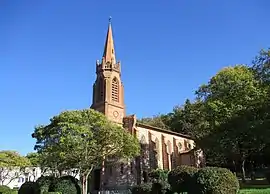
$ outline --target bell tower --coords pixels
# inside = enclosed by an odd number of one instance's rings
[[[112,31],[111,19],[110,17],[107,33],[103,54],[101,62],[98,59],[96,62],[96,78],[95,82],[93,86],[93,98],[91,108],[103,113],[110,120],[117,123],[122,123],[125,116],[124,93],[124,89],[123,84],[121,80],[121,65],[119,61],[116,61],[116,56],[114,46],[113,36]]]

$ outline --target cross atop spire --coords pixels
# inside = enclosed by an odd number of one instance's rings
[[[104,48],[103,57],[106,63],[109,62],[111,62],[113,64],[117,63],[116,62],[115,52],[114,47],[114,43],[113,39],[112,28],[111,21],[112,17],[109,17],[109,23],[108,27],[106,40]]]

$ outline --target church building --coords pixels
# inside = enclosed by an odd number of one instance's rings
[[[163,169],[170,170],[180,165],[185,165],[200,166],[202,156],[200,152],[195,151],[195,144],[193,139],[186,135],[167,130],[143,124],[138,122],[135,115],[126,115],[124,99],[124,86],[121,80],[121,63],[116,60],[116,53],[114,45],[113,35],[111,21],[109,22],[102,60],[96,62],[96,79],[93,85],[93,98],[91,108],[101,112],[110,120],[123,126],[124,129],[127,130],[139,139],[141,146],[141,155],[133,160],[124,163],[124,162],[114,167],[106,166],[103,170],[97,169],[93,172],[91,183],[91,188],[92,192],[100,190],[107,190],[119,188],[127,188],[132,185],[139,184],[146,182],[148,178],[147,174],[154,169]]]

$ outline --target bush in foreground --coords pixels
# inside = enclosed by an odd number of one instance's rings
[[[171,191],[179,193],[184,192],[189,192],[192,184],[192,178],[194,175],[198,170],[197,168],[191,166],[181,165],[183,166],[179,166],[171,171],[168,175],[168,181],[171,187]]]
[[[152,184],[151,193],[152,194],[167,194],[171,193],[171,189],[169,184],[165,181],[160,181],[162,182],[157,182]]]
[[[52,176],[41,176],[37,181],[38,186],[42,194],[45,193],[57,193],[57,192],[65,194],[81,194],[81,189],[79,180],[72,176],[65,176],[58,178],[56,178]]]
[[[77,191],[76,185],[68,179],[65,180],[60,178],[55,185],[54,191],[56,192],[60,192],[64,194],[80,194],[80,191]]]
[[[168,175],[169,171],[167,170],[159,169],[158,169],[151,171],[148,175],[148,176],[151,182],[156,182],[167,181],[168,179]]]
[[[53,176],[41,176],[36,182],[39,188],[41,193],[52,192],[54,191],[55,184],[56,182],[56,178]]]
[[[70,184],[74,185],[75,189],[76,187],[77,194],[81,194],[82,188],[81,182],[79,180],[72,176],[66,175],[68,176],[64,176],[60,178],[61,181],[65,181],[64,180],[69,182]],[[56,191],[58,191],[57,189]],[[60,190],[59,191],[60,193]]]
[[[223,168],[211,167],[206,167],[201,169],[196,173],[195,174],[193,178],[194,181],[192,183],[195,185],[192,185],[192,193],[201,194],[235,194],[238,192],[239,188],[239,183],[237,178],[232,172],[227,169]]]
[[[6,194],[10,194],[12,191],[8,186],[2,185],[0,187],[0,193]]]
[[[270,182],[270,172],[266,172],[265,175],[265,177],[269,184]]]
[[[40,193],[43,194],[63,194],[60,192],[43,192],[45,193]]]
[[[152,185],[151,183],[144,183],[146,184],[137,185],[133,187],[131,191],[132,193],[133,194],[149,194],[151,193]]]
[[[39,188],[38,187],[37,183],[33,182],[25,182],[20,188],[18,192],[18,194],[39,194],[40,192]]]

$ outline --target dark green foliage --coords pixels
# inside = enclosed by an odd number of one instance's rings
[[[266,172],[268,173],[265,173],[265,177],[270,184],[270,172]]]
[[[199,170],[196,168],[191,166],[181,165],[183,166],[179,166],[171,171],[168,175],[168,181],[171,186],[172,191],[175,192],[179,193],[180,192],[188,192],[191,186],[193,178],[192,180],[193,175]]]
[[[7,186],[4,185],[0,186],[0,194],[11,194],[12,190]]]
[[[37,183],[41,193],[46,192],[53,192],[54,190],[55,185],[56,181],[56,178],[53,176],[42,176],[35,182]]]
[[[81,194],[81,189],[79,185],[79,181],[75,178],[71,176],[66,176],[59,178],[59,179],[55,185],[54,190],[55,191],[67,194]]]
[[[162,188],[162,184],[160,183],[153,183],[152,185],[151,194],[163,194],[164,193]]]
[[[33,182],[25,182],[20,188],[18,192],[18,194],[39,194],[40,192],[39,188],[38,187],[37,183]]]
[[[239,183],[237,178],[232,172],[227,169],[223,168],[211,167],[201,168],[197,173],[196,172],[193,178],[194,179],[193,186],[191,187],[193,192],[191,193],[202,194],[235,194],[238,192],[239,188]]]
[[[168,183],[168,175],[169,171],[168,170],[156,169],[149,173],[149,177],[151,182],[153,183],[152,186],[151,190],[151,194],[164,194],[170,191],[170,185]]]
[[[133,187],[131,191],[132,193],[133,194],[149,194],[151,193],[152,185],[151,183],[144,183],[146,184],[137,185]]]
[[[150,179],[151,182],[155,182],[166,181],[168,180],[168,175],[169,171],[167,170],[160,169],[156,169],[156,170],[151,171],[148,175]]]
[[[81,194],[81,189],[82,191],[81,187],[82,188],[81,182],[79,180],[72,176],[64,176],[60,178],[60,180],[64,180],[68,181],[75,186],[77,193],[77,194]]]
[[[58,178],[56,178],[52,176],[41,176],[37,181],[37,183],[39,187],[42,194],[45,193],[58,192],[66,194],[81,194],[81,186],[79,180],[71,176],[65,176]]]
[[[55,187],[55,191],[67,194],[77,194],[77,190],[75,185],[71,182],[68,180],[61,180],[61,179],[56,183]],[[79,192],[78,194],[80,194]]]
[[[44,194],[63,194],[60,192],[43,192],[45,193],[41,193]]]
[[[152,194],[165,194],[170,193],[171,189],[170,190],[170,185],[165,181],[160,181],[162,182],[157,182],[152,184],[151,193]]]

